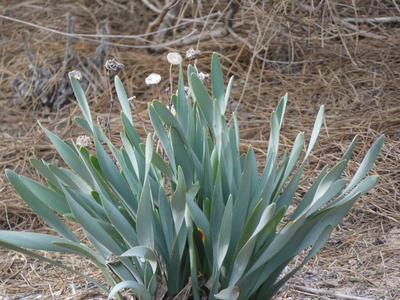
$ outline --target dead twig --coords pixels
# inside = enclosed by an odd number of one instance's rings
[[[399,23],[400,21],[400,17],[394,16],[390,16],[392,17],[373,17],[353,18],[343,18],[341,19],[342,21],[356,24],[373,23]]]
[[[343,19],[339,19],[335,17],[334,18],[337,23],[339,23],[339,21],[342,25],[351,30],[357,32],[358,35],[360,36],[364,36],[364,37],[376,39],[383,40],[387,38],[386,36],[376,34],[362,30],[358,30],[360,29],[355,25],[352,24],[348,21],[345,20],[350,18]]]
[[[151,32],[153,32],[154,28],[160,24],[163,20],[167,13],[170,9],[172,7],[179,1],[177,0],[173,0],[169,2],[163,7],[158,16],[154,21],[150,22],[150,23],[146,31],[147,34]],[[149,35],[148,34],[147,39],[151,36]]]
[[[301,291],[318,295],[323,295],[332,296],[336,297],[340,299],[361,300],[373,300],[375,299],[362,297],[344,294],[342,293],[329,290],[318,289],[295,285],[290,285],[295,289]]]

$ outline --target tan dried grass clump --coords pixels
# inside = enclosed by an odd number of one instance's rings
[[[353,172],[372,142],[381,134],[386,134],[385,146],[373,171],[381,176],[380,185],[359,201],[335,232],[325,248],[289,284],[281,297],[288,299],[319,299],[326,297],[341,299],[340,294],[351,295],[352,299],[398,299],[400,282],[400,208],[398,195],[400,188],[400,71],[398,57],[398,43],[400,36],[399,6],[393,1],[357,1],[356,5],[334,1],[309,1],[243,1],[237,5],[228,5],[229,1],[181,3],[168,7],[156,7],[148,1],[135,2],[95,1],[69,1],[66,5],[54,0],[44,3],[40,1],[4,2],[0,5],[3,15],[66,32],[65,11],[75,17],[75,33],[96,33],[98,24],[107,18],[112,34],[136,35],[151,31],[159,32],[136,39],[122,38],[110,39],[106,59],[115,58],[126,66],[120,74],[130,97],[135,95],[134,104],[140,114],[133,117],[140,124],[139,116],[147,121],[147,103],[155,96],[145,83],[145,77],[154,72],[161,75],[160,96],[167,100],[170,93],[169,70],[166,55],[170,50],[183,54],[191,47],[203,51],[197,62],[200,71],[208,72],[210,52],[221,53],[225,76],[235,75],[230,110],[238,113],[241,129],[242,149],[246,151],[248,143],[252,142],[262,165],[267,145],[269,115],[284,92],[289,92],[289,101],[283,131],[282,142],[288,149],[299,131],[309,132],[318,108],[323,103],[326,107],[326,130],[321,135],[308,167],[303,185],[307,186],[315,175],[313,170],[319,170],[326,164],[333,166],[356,133],[361,138],[348,172]],[[51,72],[47,87],[55,88],[61,74],[57,68],[65,59],[67,36],[0,18],[2,40],[0,122],[0,229],[48,232],[47,228],[18,197],[5,178],[4,170],[8,168],[36,180],[42,180],[28,163],[28,157],[36,157],[58,165],[62,164],[51,145],[37,125],[37,120],[64,139],[74,140],[83,133],[72,121],[80,113],[74,100],[54,112],[43,108],[39,97],[19,100],[11,86],[11,80],[24,75],[26,82],[34,84],[27,71],[31,63],[24,48],[25,37],[35,58],[34,67],[44,66]],[[10,299],[41,294],[45,298],[70,299],[94,299],[101,296],[80,278],[22,255],[0,249],[0,295]],[[109,100],[106,71],[99,64],[91,73],[88,86],[92,111],[104,119],[108,118]],[[99,43],[75,38],[70,41],[75,61],[81,62],[95,55]],[[66,263],[83,272],[101,275],[85,259],[48,253],[52,257]],[[111,116],[111,134],[117,137],[120,127],[117,122],[119,107],[114,105]],[[166,31],[159,31],[179,24],[186,24]],[[157,19],[165,11],[163,19]],[[144,134],[142,126],[137,129]]]

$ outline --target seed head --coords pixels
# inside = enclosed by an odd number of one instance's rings
[[[198,75],[199,78],[201,82],[205,83],[209,82],[210,78],[210,75],[202,72],[201,71]]]
[[[69,77],[71,77],[71,76],[75,78],[79,81],[82,79],[82,73],[80,71],[74,70],[72,72],[71,70],[68,74]]]
[[[145,79],[145,83],[149,86],[150,85],[157,85],[161,80],[161,76],[159,74],[153,73],[151,74]]]
[[[78,136],[78,138],[76,140],[76,145],[81,147],[81,146],[85,147],[91,144],[91,142],[90,138],[86,135],[80,135],[82,136]]]
[[[190,48],[186,53],[186,58],[190,59],[188,60],[193,60],[198,58],[200,56],[201,52],[200,50],[195,50],[192,48]]]
[[[112,60],[107,60],[105,64],[105,68],[111,73],[116,73],[120,70],[124,68],[124,65],[118,62],[114,59],[110,59]]]
[[[182,62],[182,58],[180,54],[176,52],[170,52],[169,54],[168,52],[167,58],[168,62],[173,65],[178,65]]]

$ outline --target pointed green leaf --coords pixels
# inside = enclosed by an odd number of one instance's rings
[[[115,76],[114,83],[115,83],[115,87],[122,110],[125,115],[131,124],[133,125],[132,113],[130,107],[127,95],[122,83],[119,77],[117,76]]]
[[[219,292],[218,294],[214,295],[216,299],[227,300],[234,300],[238,299],[240,292],[239,288],[235,286],[231,286],[231,287],[225,289]]]
[[[232,205],[233,207],[232,200],[232,196],[230,196],[227,202],[224,213],[222,217],[222,220],[221,227],[218,239],[217,250],[217,267],[220,269],[224,261],[227,252],[229,247],[232,228]]]
[[[70,75],[70,79],[75,96],[76,97],[81,110],[93,133],[93,124],[89,107],[85,94],[80,84],[76,78]]]
[[[25,249],[17,246],[12,243],[8,243],[4,241],[3,242],[0,237],[0,246],[32,257],[49,263],[53,265],[61,268],[64,269],[84,278],[98,287],[108,293],[109,291],[107,288],[96,280],[80,272],[75,270],[55,261],[31,251]]]
[[[191,85],[193,90],[193,95],[195,100],[198,104],[201,111],[211,131],[212,129],[213,132],[213,110],[212,103],[209,96],[207,91],[203,84],[196,74],[193,73],[190,78]]]
[[[21,197],[34,211],[40,218],[55,230],[62,236],[72,241],[79,242],[79,240],[69,229],[56,215],[53,211],[31,192],[22,182],[17,174],[12,171],[7,169],[6,171],[6,175],[8,179],[14,188]]]
[[[139,283],[134,281],[122,281],[113,287],[109,294],[107,299],[110,299],[119,292],[124,289],[129,288],[133,291],[133,293],[137,296],[139,300],[151,300],[151,295],[142,284]]]

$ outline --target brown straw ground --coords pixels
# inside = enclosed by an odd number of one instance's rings
[[[295,137],[302,130],[308,139],[320,104],[326,107],[325,124],[309,162],[298,192],[299,198],[325,165],[333,166],[343,154],[354,135],[359,134],[360,139],[346,175],[351,177],[371,144],[383,133],[386,137],[384,147],[371,173],[382,176],[378,186],[359,200],[349,214],[334,231],[328,243],[284,288],[276,299],[400,299],[400,207],[399,203],[400,119],[400,5],[396,0],[374,1],[299,1],[179,1],[176,5],[158,6],[162,1],[65,1],[5,0],[0,5],[0,15],[31,23],[23,23],[0,17],[1,52],[0,89],[0,229],[17,231],[52,232],[19,198],[5,177],[4,170],[8,168],[35,180],[43,181],[27,160],[31,156],[59,165],[62,161],[37,124],[37,120],[64,139],[75,140],[82,132],[72,119],[81,114],[74,99],[56,111],[42,104],[40,95],[20,98],[11,84],[16,78],[25,79],[26,95],[32,94],[36,82],[29,74],[44,66],[49,72],[42,95],[52,95],[51,89],[59,85],[60,68],[68,51],[74,56],[75,65],[97,55],[99,37],[70,38],[71,46],[67,46],[67,37],[60,32],[67,32],[66,12],[75,18],[73,33],[97,33],[101,21],[108,20],[110,34],[135,35],[167,28],[171,30],[134,39],[126,37],[108,39],[107,58],[115,58],[126,66],[120,74],[129,96],[136,96],[135,104],[142,118],[147,118],[147,103],[157,96],[167,101],[169,81],[169,65],[165,58],[169,50],[183,53],[191,47],[198,48],[203,52],[197,63],[199,71],[208,72],[212,52],[219,52],[226,78],[236,76],[228,111],[236,111],[240,120],[242,149],[246,151],[249,144],[253,144],[261,167],[264,162],[269,132],[269,116],[285,92],[290,94],[281,140],[282,149],[290,150]],[[23,255],[0,248],[0,299],[103,299],[107,298],[80,277]],[[107,117],[109,106],[105,71],[98,64],[84,80],[88,81],[88,96],[93,114]],[[45,253],[50,257],[101,280],[98,270],[83,258],[55,253]],[[163,75],[162,86],[158,95],[144,84],[144,78],[153,72]],[[119,106],[115,103],[111,116],[111,131],[114,142],[118,142],[119,125]],[[32,53],[30,60],[24,47],[25,39]],[[134,115],[139,131],[144,134],[140,120]],[[59,31],[58,33],[37,27],[33,24]],[[82,236],[82,231],[76,227],[75,232]],[[64,70],[71,71],[69,64]],[[173,70],[176,80],[177,70]]]

